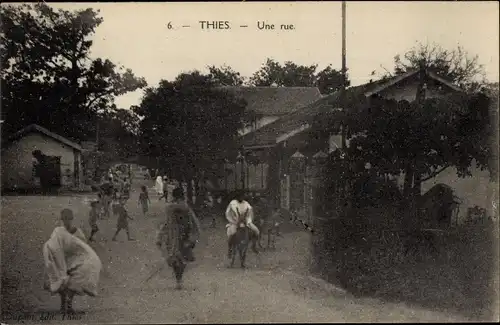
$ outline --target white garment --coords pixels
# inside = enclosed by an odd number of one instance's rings
[[[89,245],[85,243],[85,237],[79,228],[74,235],[67,231],[64,227],[56,227],[52,233],[50,239],[43,245],[43,254],[45,265],[45,288],[53,293],[59,292],[62,288],[66,288],[70,289],[79,295],[83,295],[96,296],[102,264],[99,258],[95,252]]]
[[[259,231],[257,227],[253,224],[253,209],[247,201],[238,202],[237,200],[232,200],[229,204],[226,210],[226,219],[230,222],[226,225],[227,233],[228,238],[237,231],[237,223],[243,218],[247,225],[258,235]]]
[[[157,194],[162,195],[163,193],[163,180],[161,176],[157,176],[156,181],[155,189],[157,193]]]

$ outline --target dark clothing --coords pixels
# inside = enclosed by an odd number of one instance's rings
[[[110,183],[108,182],[101,184],[101,191],[107,196],[113,196],[115,192],[114,190],[114,186]]]
[[[124,207],[120,206],[117,209],[118,218],[117,221],[117,229],[128,229],[128,219],[130,218],[127,212]]]
[[[92,209],[89,213],[89,225],[92,226],[90,227],[97,226],[97,221],[98,215],[97,211],[96,211]]]
[[[200,224],[193,212],[184,202],[176,202],[167,205],[166,212],[166,219],[161,225],[157,237],[157,242],[164,256],[169,264],[176,260],[183,260],[190,261],[194,260],[192,253],[195,241],[192,239],[191,235],[199,235],[200,228]]]
[[[146,192],[141,192],[139,196],[139,201],[141,205],[143,213],[146,214],[144,213],[148,212],[149,206],[148,207],[149,201],[148,193]]]

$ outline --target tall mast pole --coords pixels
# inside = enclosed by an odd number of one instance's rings
[[[342,11],[342,78],[341,97],[341,101],[342,107],[345,111],[345,92],[347,84],[347,79],[346,72],[347,74],[346,61],[346,1],[342,1],[341,5]],[[345,150],[346,144],[346,128],[343,123],[341,133],[341,145],[343,150]]]

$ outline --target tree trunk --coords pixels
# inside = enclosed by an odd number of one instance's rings
[[[193,196],[193,193],[192,178],[190,177],[186,179],[187,185],[187,200],[188,204],[192,205],[193,204],[192,200]]]
[[[278,154],[273,151],[271,151],[267,157],[268,161],[268,175],[267,179],[266,190],[273,205],[279,206],[280,198],[280,183],[281,177],[280,179],[279,162],[279,158]]]
[[[200,179],[199,177],[195,177],[194,182],[194,189],[196,197],[195,202],[196,208],[201,207],[204,200],[205,191],[203,190],[203,186],[200,186]]]
[[[418,197],[421,195],[421,191],[422,185],[421,176],[420,172],[416,172],[414,175],[414,179],[413,192],[414,197]]]
[[[403,191],[405,198],[410,198],[411,194],[412,194],[413,184],[414,172],[412,167],[410,163],[406,168],[405,170],[404,189]]]
[[[418,215],[417,198],[414,186],[414,181],[416,173],[415,170],[415,163],[410,163],[407,167],[405,171],[406,172],[405,176],[404,193],[405,200],[404,212],[404,220],[403,225],[407,230],[411,231],[416,225],[418,221]]]

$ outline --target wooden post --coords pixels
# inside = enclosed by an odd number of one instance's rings
[[[260,161],[261,171],[261,189],[265,189],[264,174],[264,164],[263,160]]]
[[[291,156],[290,161],[289,171],[290,177],[290,207],[292,211],[297,212],[304,208],[304,194],[305,160],[306,160],[304,155],[298,151]]]

